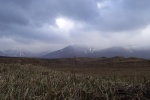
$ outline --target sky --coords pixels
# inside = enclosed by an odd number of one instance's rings
[[[149,48],[150,46],[150,0],[0,0],[0,50],[13,49],[24,49],[36,52],[39,52],[49,50],[57,50],[69,45],[78,45],[91,46],[96,48],[101,49],[107,48],[115,46],[128,47]]]

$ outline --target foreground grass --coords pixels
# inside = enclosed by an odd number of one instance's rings
[[[146,99],[150,99],[150,84],[146,78],[141,79],[135,78],[137,77],[125,79],[118,79],[117,76],[113,75],[112,77],[103,77],[99,76],[99,77],[80,74],[76,74],[72,71],[71,73],[67,73],[56,71],[51,70],[44,67],[38,66],[29,65],[11,64],[0,64],[0,100],[126,100],[135,99],[139,100],[141,99],[145,100]]]

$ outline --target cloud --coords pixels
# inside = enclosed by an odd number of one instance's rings
[[[149,15],[150,8],[148,4],[150,4],[149,0],[143,0],[145,1],[137,0],[107,0],[100,3],[98,4],[104,7],[99,8],[100,12],[100,17],[96,19],[97,24],[96,25],[94,21],[94,27],[96,27],[100,29],[100,30],[107,31],[123,31],[136,30],[136,29],[145,27],[149,24],[150,20]]]
[[[41,51],[42,50],[49,48],[55,49],[61,47],[71,44],[93,45],[98,47],[103,48],[114,46],[138,45],[144,45],[144,44],[148,45],[149,40],[147,37],[149,36],[149,32],[148,28],[150,24],[150,5],[149,7],[150,1],[148,0],[73,0],[75,1],[69,0],[0,0],[0,33],[1,45],[7,44],[0,49],[16,47],[19,48],[28,47],[29,49],[38,48],[42,47]],[[13,45],[7,45],[8,43],[13,43]],[[38,43],[40,46],[38,47]]]

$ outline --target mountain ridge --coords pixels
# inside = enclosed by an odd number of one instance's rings
[[[139,58],[150,59],[150,49],[144,49],[142,50],[134,48],[115,47],[106,48],[106,49],[99,50],[89,46],[82,46],[74,45],[71,45],[67,46],[59,50],[53,51],[54,52],[46,51],[48,52],[35,53],[25,50],[10,50],[0,51],[0,56],[17,57],[29,57],[44,58],[48,59],[59,58],[66,58],[83,57],[93,58],[108,57],[113,57],[117,56],[126,57],[135,57]]]
[[[48,52],[34,53],[27,50],[21,50],[7,49],[9,50],[0,51],[0,56],[4,56],[13,57],[35,57],[39,58],[44,55],[48,53]]]
[[[117,56],[130,57],[136,57],[141,58],[150,59],[150,50],[146,49],[145,50],[141,50],[130,48],[126,49],[128,48],[118,47],[113,47],[101,50],[95,50],[95,48],[86,47],[70,45],[71,46],[68,46],[62,49],[58,50],[55,51],[47,54],[42,57],[45,58],[66,58],[81,57],[88,57],[92,58],[105,57],[113,57]]]

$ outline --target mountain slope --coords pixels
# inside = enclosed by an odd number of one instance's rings
[[[13,57],[40,57],[48,53],[46,52],[39,53],[35,53],[25,50],[6,50],[2,52],[4,53],[3,54],[6,56]]]
[[[34,54],[28,51],[22,50],[5,50],[4,52],[7,56],[14,57],[32,57],[33,55]]]
[[[0,56],[5,56],[5,54],[4,53],[0,51]]]
[[[60,50],[55,51],[51,53],[49,53],[42,57],[47,58],[73,58],[74,56],[77,57],[88,57],[92,58],[105,57],[113,57],[117,56],[130,57],[134,57],[143,58],[150,59],[150,50],[140,50],[129,48],[128,49],[120,47],[114,47],[102,50],[96,51],[92,48],[87,47],[75,46],[70,46],[66,47]]]
[[[96,52],[92,55],[90,56],[95,57],[103,57],[101,56],[110,57],[121,56],[125,57],[129,57],[131,54],[132,56],[132,54],[131,50],[128,50],[124,48],[120,47],[111,47],[113,48],[103,49],[105,50],[100,50]]]
[[[79,46],[75,46],[69,45],[71,46],[68,46],[60,50],[55,51],[44,56],[42,57],[47,58],[73,58],[74,56],[77,57],[85,57],[90,54],[94,52],[94,49],[92,48]]]

